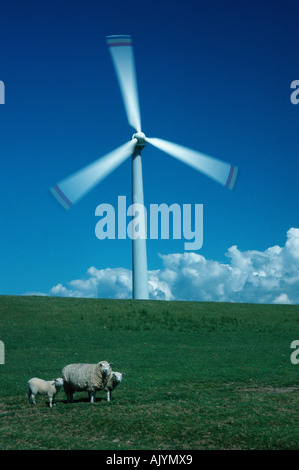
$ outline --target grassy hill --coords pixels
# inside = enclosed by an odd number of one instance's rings
[[[299,366],[291,363],[291,342],[299,337],[299,306],[184,302],[177,302],[0,296],[0,339],[5,343],[5,364],[0,366],[1,391],[0,410],[0,449],[103,449],[110,450],[131,449],[169,450],[214,449],[299,449],[298,404],[299,384],[298,380]],[[36,407],[27,403],[27,380],[35,376],[48,380],[61,376],[61,370],[66,364],[74,362],[97,362],[101,360],[113,361],[113,369],[126,373],[123,381],[115,391],[113,401],[108,403],[104,392],[97,392],[97,403],[89,404],[86,393],[75,393],[73,404],[66,404],[64,390],[57,395],[57,406],[50,410],[45,397],[37,397]]]

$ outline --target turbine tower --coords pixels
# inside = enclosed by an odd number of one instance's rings
[[[142,168],[141,152],[147,142],[210,177],[231,190],[234,186],[238,169],[230,164],[180,145],[157,138],[147,138],[141,130],[141,123],[132,42],[130,35],[114,35],[106,38],[115,70],[129,123],[135,130],[131,140],[56,184],[49,189],[64,208],[68,209],[82,198],[88,192],[120,165],[131,155],[132,161],[132,199],[133,207],[137,207],[138,213],[139,233],[145,233],[145,215],[143,211],[144,204]],[[146,245],[146,236],[141,236],[132,236],[132,255],[133,299],[149,299]],[[134,218],[132,222],[133,231],[136,235],[134,223]]]

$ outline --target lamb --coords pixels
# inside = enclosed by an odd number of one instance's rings
[[[106,386],[103,390],[107,392],[107,401],[110,402],[112,398],[112,392],[116,387],[122,380],[124,373],[117,372],[111,371],[111,375],[109,380],[108,381]]]
[[[110,364],[106,361],[102,361],[95,364],[86,364],[80,363],[70,364],[64,367],[62,371],[62,375],[64,380],[64,388],[67,398],[68,403],[73,401],[73,393],[76,391],[88,391],[90,402],[95,404],[96,398],[96,391],[101,390],[105,388],[111,376],[111,369]]]
[[[35,397],[37,394],[44,395],[48,395],[49,399],[49,404],[51,408],[55,403],[55,397],[58,392],[63,385],[63,379],[61,378],[54,379],[51,381],[46,381],[42,379],[38,378],[31,378],[28,382],[28,392],[27,396],[29,404],[31,399],[33,404],[36,405]]]

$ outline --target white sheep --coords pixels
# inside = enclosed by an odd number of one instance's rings
[[[48,395],[50,407],[55,404],[55,396],[63,385],[63,379],[61,378],[54,379],[50,381],[46,381],[42,379],[38,378],[31,378],[28,382],[28,392],[27,396],[29,404],[31,399],[33,404],[36,405],[35,397],[37,394],[44,395]]]
[[[112,399],[112,392],[116,387],[122,380],[124,373],[117,372],[111,371],[111,375],[104,390],[105,391],[107,392],[107,400],[109,403]]]
[[[80,363],[70,364],[64,367],[62,371],[62,375],[64,380],[64,389],[67,396],[67,402],[73,402],[73,393],[76,391],[86,391],[88,392],[91,404],[96,402],[96,391],[104,389],[111,376],[111,369],[110,364],[106,361],[102,361],[95,364],[88,364]]]

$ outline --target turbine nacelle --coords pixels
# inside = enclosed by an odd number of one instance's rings
[[[132,135],[132,140],[135,139],[137,140],[136,147],[140,148],[144,148],[144,147],[146,143],[146,137],[144,133],[140,131]]]

